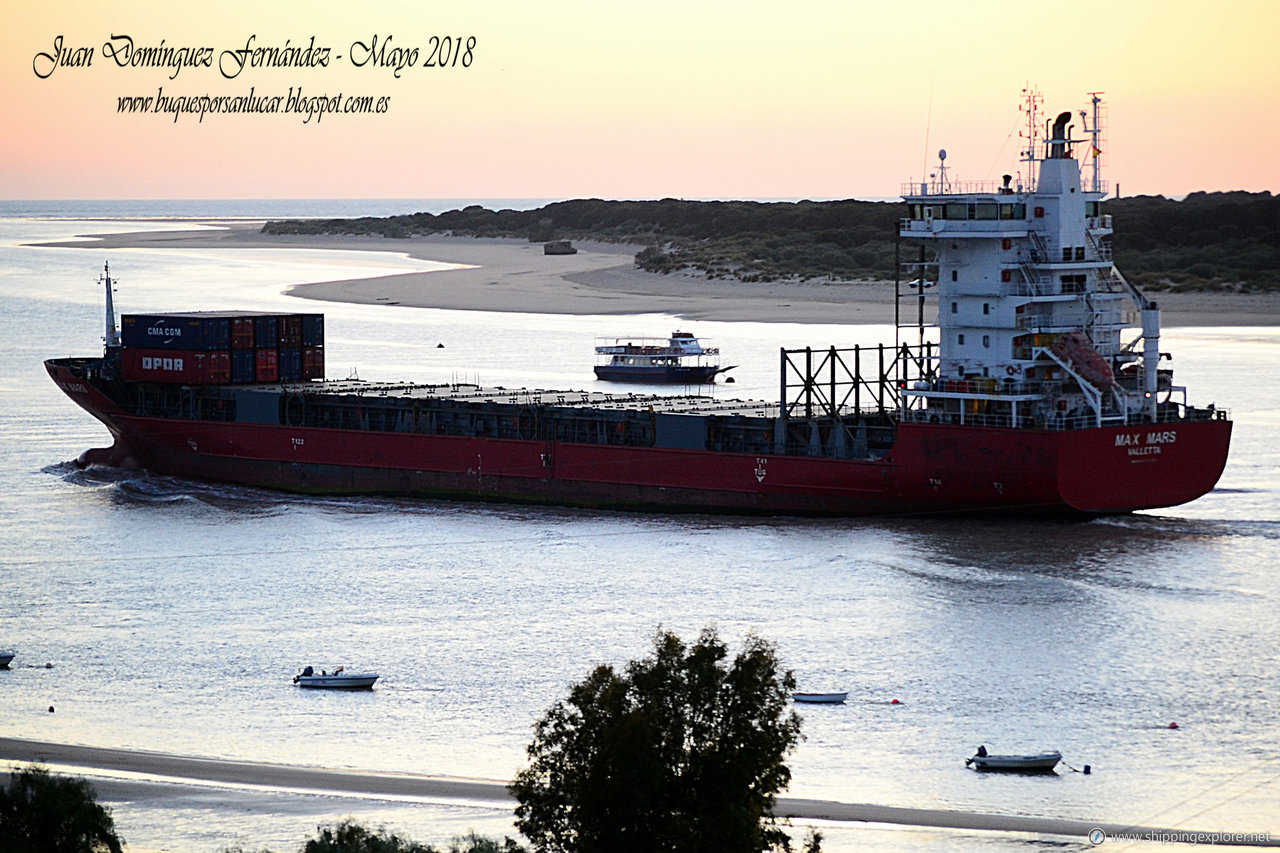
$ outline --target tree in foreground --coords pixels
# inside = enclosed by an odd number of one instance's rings
[[[381,829],[372,831],[350,820],[346,820],[333,827],[320,827],[317,838],[306,841],[301,853],[439,853],[436,847],[417,843]],[[473,832],[464,837],[455,839],[448,849],[449,853],[519,853],[522,849],[508,838],[501,843],[491,839],[480,837]]]
[[[300,853],[442,853],[439,848],[413,841],[388,831],[382,827],[372,831],[349,818],[335,825],[317,827],[317,837],[306,841],[300,849]],[[454,838],[444,853],[525,853],[524,849],[508,838],[501,842],[469,832],[466,836]],[[239,847],[225,848],[224,853],[250,853]],[[271,853],[264,849],[255,853]]]
[[[0,847],[7,853],[122,853],[122,840],[117,836],[110,811],[97,803],[92,786],[83,779],[51,775],[46,768],[33,765],[11,773],[8,785],[0,792]]]
[[[526,749],[531,762],[508,787],[517,800],[516,825],[537,850],[552,853],[725,851],[735,853],[790,849],[790,839],[770,815],[777,793],[787,787],[791,773],[784,760],[800,739],[800,721],[788,701],[795,684],[792,672],[780,670],[774,645],[750,635],[733,661],[713,628],[707,628],[691,646],[671,632],[657,632],[652,657],[630,663],[621,675],[610,666],[600,666],[536,722],[534,740]]]

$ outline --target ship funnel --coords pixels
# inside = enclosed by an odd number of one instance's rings
[[[1072,113],[1068,111],[1059,114],[1053,125],[1052,135],[1049,141],[1050,147],[1049,157],[1057,159],[1071,156],[1068,147],[1069,143],[1067,126],[1072,117]]]

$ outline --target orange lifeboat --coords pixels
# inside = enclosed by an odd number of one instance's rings
[[[1110,364],[1096,349],[1082,332],[1070,332],[1059,338],[1051,347],[1051,351],[1061,359],[1069,364],[1074,371],[1101,391],[1105,392],[1114,385],[1114,372]]]

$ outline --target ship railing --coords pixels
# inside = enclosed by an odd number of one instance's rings
[[[1039,334],[1055,334],[1081,330],[1083,322],[1067,322],[1049,323],[1045,317],[1037,315],[1030,315],[1024,314],[1016,318],[1015,325],[1019,330]]]
[[[1112,217],[1109,213],[1096,216],[1087,217],[1087,228],[1095,230],[1112,230]]]
[[[1019,267],[1024,282],[1034,295],[1046,295],[1051,279],[1044,273],[1034,268],[1027,261],[1019,261]]]
[[[1117,272],[1114,267],[1106,274],[1100,277],[1096,290],[1099,292],[1117,294],[1132,298],[1132,295],[1121,278],[1113,273]]]
[[[933,179],[928,181],[909,181],[901,184],[900,193],[903,197],[944,196],[985,194],[996,195],[1008,195],[1012,192],[1006,192],[998,181],[958,181]],[[1022,191],[1027,192],[1031,190],[1023,186]]]
[[[903,421],[913,423],[941,424],[971,427],[1010,428],[1032,428],[1039,425],[1031,414],[1020,413],[1015,417],[1009,413],[1000,413],[996,414],[965,412],[948,412],[935,409],[908,409],[902,416]]]
[[[1001,290],[1002,295],[1009,296],[1036,297],[1051,296],[1058,295],[1055,284],[1049,280],[1045,279],[1037,282],[1015,281],[1003,286]]]
[[[1018,413],[1016,420],[1008,413],[993,414],[966,412],[949,412],[936,409],[908,409],[900,417],[905,422],[1000,428],[1043,429],[1060,431],[1095,428],[1100,425],[1094,413],[1065,412],[1037,413]],[[1212,405],[1202,408],[1192,407],[1170,402],[1158,406],[1154,422],[1148,413],[1112,416],[1105,419],[1104,426],[1146,426],[1154,423],[1169,424],[1231,419],[1229,409],[1219,409]]]
[[[953,397],[983,399],[998,399],[1008,396],[1026,397],[1031,396],[1041,397],[1058,393],[1062,387],[1062,380],[1030,380],[1000,379],[986,377],[967,379],[940,379],[924,388],[911,388],[906,391],[911,396],[923,396],[946,395]]]
[[[1113,260],[1112,253],[1112,248],[1109,242],[1103,241],[1099,239],[1090,231],[1086,229],[1085,233],[1087,241],[1095,258],[1100,260],[1109,262]]]

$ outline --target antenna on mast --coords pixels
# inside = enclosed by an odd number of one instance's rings
[[[1092,122],[1089,116],[1084,110],[1080,111],[1085,133],[1091,137],[1090,153],[1092,157],[1092,167],[1091,192],[1102,192],[1101,167],[1102,150],[1101,145],[1101,135],[1103,131],[1103,116],[1101,96],[1104,92],[1090,92],[1092,107]]]
[[[934,84],[931,80],[930,92],[926,122],[925,145],[925,159],[922,165],[922,183],[924,175],[927,171],[927,162],[929,143],[929,137],[931,125],[931,116]]]
[[[1026,115],[1027,129],[1019,134],[1026,142],[1026,146],[1022,152],[1022,160],[1027,163],[1027,191],[1034,191],[1037,181],[1038,173],[1037,164],[1040,159],[1037,155],[1037,146],[1039,139],[1039,116],[1040,108],[1043,102],[1043,97],[1039,90],[1028,86],[1022,90],[1024,102],[1021,108]]]
[[[106,310],[104,342],[107,348],[117,347],[121,345],[116,323],[113,301],[113,281],[109,273],[109,263],[104,261],[104,272],[98,282],[105,285],[105,302]]]

